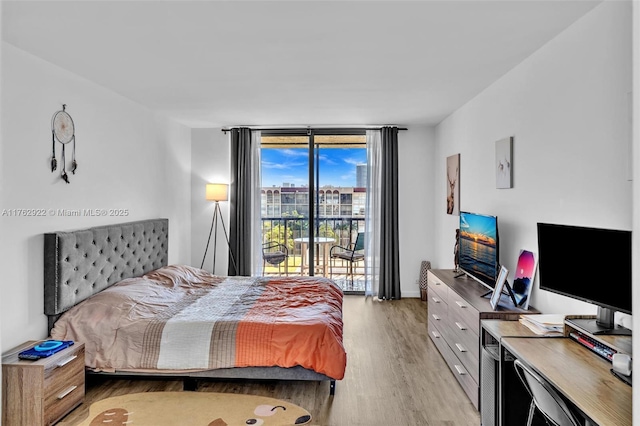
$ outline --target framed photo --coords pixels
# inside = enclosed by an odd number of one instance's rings
[[[530,294],[537,266],[537,257],[535,253],[525,250],[521,250],[519,255],[513,283],[512,288],[516,301],[516,305],[521,307],[524,309],[528,309]]]
[[[491,306],[493,310],[496,310],[502,293],[503,288],[508,275],[508,271],[506,267],[502,266],[501,265],[501,269],[497,278],[496,282],[490,301]]]
[[[460,154],[457,154],[447,157],[446,161],[447,195],[446,201],[447,209],[447,214],[455,215],[459,215],[460,211],[460,184],[459,180],[460,174]]]
[[[512,188],[512,144],[513,138],[509,137],[500,140],[495,143],[496,165],[496,188],[501,189],[505,189]]]

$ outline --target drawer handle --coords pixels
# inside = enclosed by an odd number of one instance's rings
[[[438,315],[434,314],[432,314],[432,317],[437,321],[439,321],[441,319]]]
[[[465,369],[461,366],[457,365],[454,365],[454,367],[460,376],[461,375],[466,375],[466,373]]]
[[[75,386],[72,386],[57,396],[58,399],[60,400],[67,396],[68,395],[78,387],[74,385]]]
[[[455,345],[460,352],[465,352],[467,351],[461,344],[457,343]]]
[[[65,360],[61,361],[57,364],[57,367],[62,367],[72,361],[77,358],[77,355],[74,355]]]
[[[467,305],[465,303],[458,301],[454,302],[461,308],[467,308]]]
[[[458,322],[455,322],[455,325],[461,330],[465,330],[468,328],[462,324]]]
[[[431,332],[434,337],[435,338],[439,338],[441,337],[440,334],[435,331],[433,331]]]
[[[441,301],[441,300],[435,297],[432,297],[432,299],[434,302],[435,303],[440,303]]]

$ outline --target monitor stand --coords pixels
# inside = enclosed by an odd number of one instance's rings
[[[467,274],[463,271],[459,269],[455,269],[453,270],[454,274],[454,278],[458,278],[466,275]]]
[[[632,330],[623,327],[614,323],[614,310],[598,307],[597,319],[566,319],[566,322],[593,335],[619,335],[632,336]]]

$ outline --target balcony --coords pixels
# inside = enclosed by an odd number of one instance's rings
[[[364,231],[365,222],[364,218],[356,218],[351,217],[334,217],[320,218],[316,220],[315,233],[318,237],[334,239],[334,242],[318,245],[320,253],[316,252],[317,259],[314,263],[314,275],[324,275],[331,278],[331,268],[333,273],[333,279],[340,288],[347,294],[364,294],[365,286],[364,262],[354,263],[354,277],[352,286],[348,262],[328,259],[328,252],[333,245],[347,246],[354,242],[358,232]],[[309,218],[262,217],[262,230],[263,242],[276,241],[285,245],[289,251],[288,265],[281,265],[280,272],[285,275],[285,266],[289,276],[300,276],[309,274],[307,260],[303,261],[307,256],[302,249],[307,245],[299,240],[309,236]],[[278,267],[267,264],[263,275],[279,275]],[[327,261],[333,263],[333,267],[324,264],[323,248],[327,250]]]

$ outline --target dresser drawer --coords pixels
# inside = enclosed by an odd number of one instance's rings
[[[428,275],[428,286],[429,290],[433,290],[433,291],[438,297],[446,302],[448,297],[448,287],[438,278],[431,272],[429,270]]]
[[[430,314],[429,315],[428,326],[433,327],[438,330],[438,331],[446,341],[452,338],[451,331],[447,321],[443,320],[441,317],[436,314]],[[434,318],[437,317],[438,319]]]
[[[455,338],[473,351],[475,355],[479,355],[479,336],[474,328],[469,326],[462,316],[460,314],[459,310],[451,309],[452,312],[448,315],[447,321],[452,331],[456,336]]]
[[[464,324],[457,320],[450,319],[451,339],[460,344],[477,359],[479,359],[480,349],[479,336],[476,334]]]
[[[452,372],[476,408],[479,406],[479,389],[481,356],[480,345],[480,318],[515,319],[524,311],[517,309],[508,309],[502,308],[496,311],[492,309],[486,295],[486,287],[478,282],[451,270],[433,269],[428,271],[427,306],[428,318],[427,323],[429,336],[443,356]]]
[[[428,334],[431,339],[436,345],[440,349],[441,345],[447,345],[444,335],[442,330],[437,326],[430,321],[428,324]]]
[[[479,360],[477,346],[469,346],[461,342],[456,333],[453,337],[448,336],[447,340],[451,349],[470,375],[473,377],[476,382],[479,382],[480,371]]]
[[[472,331],[479,336],[480,318],[480,312],[470,305],[466,300],[461,297],[453,290],[449,289],[447,301],[449,318],[456,318],[456,321],[459,321],[463,323]]]
[[[428,304],[428,321],[435,321],[446,322],[448,315],[448,308],[446,303],[446,299],[441,298],[439,295],[430,288],[429,287],[427,296]]]
[[[476,409],[479,407],[479,390],[478,383],[469,372],[442,337],[438,338],[434,337],[433,332],[437,332],[430,324],[428,329],[429,334],[454,376],[461,386],[464,391],[471,401]]]

